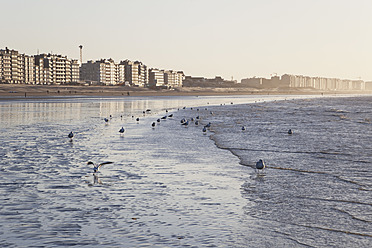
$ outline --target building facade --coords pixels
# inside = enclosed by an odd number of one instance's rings
[[[6,47],[5,49],[1,49],[0,52],[0,81],[3,83],[23,83],[24,81],[24,54],[20,54],[19,52],[15,50],[11,50]]]
[[[316,77],[311,77],[307,76],[297,75],[283,74],[280,79],[278,76],[274,76],[269,79],[263,78],[249,78],[241,80],[241,87],[266,88],[306,88],[320,90],[346,90],[344,91],[353,90],[365,90],[365,82],[361,80],[352,80],[332,78]]]
[[[20,53],[17,51],[6,48],[1,50],[0,51],[0,82],[5,83],[14,83],[37,84],[66,84],[76,82],[79,80],[79,65],[77,60],[68,59],[66,56],[59,55],[45,54],[31,56]]]
[[[87,63],[83,63],[80,69],[80,79],[84,81],[89,81],[92,83],[98,84],[111,85],[124,84],[125,80],[125,66],[122,64],[117,64],[111,59],[102,59],[94,62],[89,60]]]
[[[124,65],[125,71],[125,83],[131,86],[140,87],[147,87],[149,78],[148,77],[148,69],[146,65],[139,61],[135,61],[125,60],[120,62],[121,65]]]
[[[182,87],[184,78],[185,76],[183,72],[181,71],[177,71],[167,70],[165,71],[164,72],[164,84],[169,88],[173,88]]]
[[[165,80],[164,82],[165,77],[164,70],[160,70],[156,68],[153,68],[149,69],[149,76],[148,87],[153,88],[160,87],[164,87],[165,85]]]

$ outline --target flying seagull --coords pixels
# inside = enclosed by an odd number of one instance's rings
[[[108,164],[112,164],[114,162],[105,162],[98,164],[94,164],[94,163],[90,161],[86,163],[89,165],[93,165],[94,166],[93,169],[94,173],[97,173],[99,169],[102,165]]]

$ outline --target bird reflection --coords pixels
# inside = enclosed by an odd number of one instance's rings
[[[93,184],[102,184],[102,182],[99,178],[98,175],[94,174],[93,175],[94,179]]]

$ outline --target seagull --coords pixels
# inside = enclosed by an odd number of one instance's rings
[[[109,120],[110,119],[104,118],[104,121],[107,123]]]
[[[139,120],[139,118],[136,118],[137,123]]]
[[[164,120],[168,117],[166,116],[161,117],[162,120]]]
[[[288,131],[288,134],[293,134],[293,132],[290,128]]]
[[[206,125],[204,126],[207,128],[209,128],[211,126],[211,122],[210,122]]]
[[[245,126],[242,126],[242,131],[246,130]]]
[[[152,127],[156,127],[154,126],[156,125],[154,121],[152,124]]]
[[[195,121],[195,125],[199,125],[199,121],[197,121],[199,120]]]
[[[184,123],[186,122],[186,119],[184,118],[180,121],[182,125]]]
[[[90,161],[86,163],[89,165],[93,165],[94,166],[93,169],[94,173],[97,173],[101,166],[107,164],[111,164],[114,162],[104,162],[97,165]]]
[[[204,134],[207,132],[207,128],[204,126],[203,130],[202,130]]]
[[[189,122],[187,119],[185,122],[180,125],[188,126]]]
[[[72,137],[73,139],[74,135],[72,131],[68,134],[68,138],[70,138],[71,143],[72,141]]]
[[[171,114],[167,117],[171,117],[169,118],[173,117],[173,114]]]
[[[157,122],[160,122],[162,120],[158,119],[157,118]]]
[[[125,131],[126,130],[122,127],[119,131],[122,135]]]
[[[261,159],[257,162],[256,163],[256,172],[258,170],[262,170],[266,167],[265,162]]]

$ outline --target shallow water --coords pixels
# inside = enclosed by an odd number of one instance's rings
[[[0,104],[1,156],[0,181],[0,241],[4,247],[24,247],[39,246],[56,247],[70,245],[93,247],[293,247],[303,246],[366,247],[372,245],[371,158],[371,115],[370,98],[327,98],[270,102],[263,100],[278,100],[290,97],[257,96],[253,97],[205,97],[111,98],[57,99],[8,102]],[[264,158],[269,166],[262,175],[257,175],[251,166],[259,158]],[[110,161],[115,163],[103,166],[95,176],[87,161],[99,162]],[[201,116],[200,125],[192,123],[187,127],[181,125],[180,119]],[[209,121],[213,126],[204,135],[201,129]],[[157,123],[157,119],[172,112],[173,117]],[[66,137],[71,130],[76,135],[71,143]],[[290,127],[295,131],[291,137],[286,133]],[[118,131],[122,126],[126,129],[123,136]],[[152,109],[150,113],[142,114],[145,109]],[[102,118],[110,118],[107,125]],[[245,125],[247,130],[241,131],[241,125]],[[151,122],[156,122],[156,128],[151,127]],[[247,105],[239,105],[235,103],[251,103]]]

